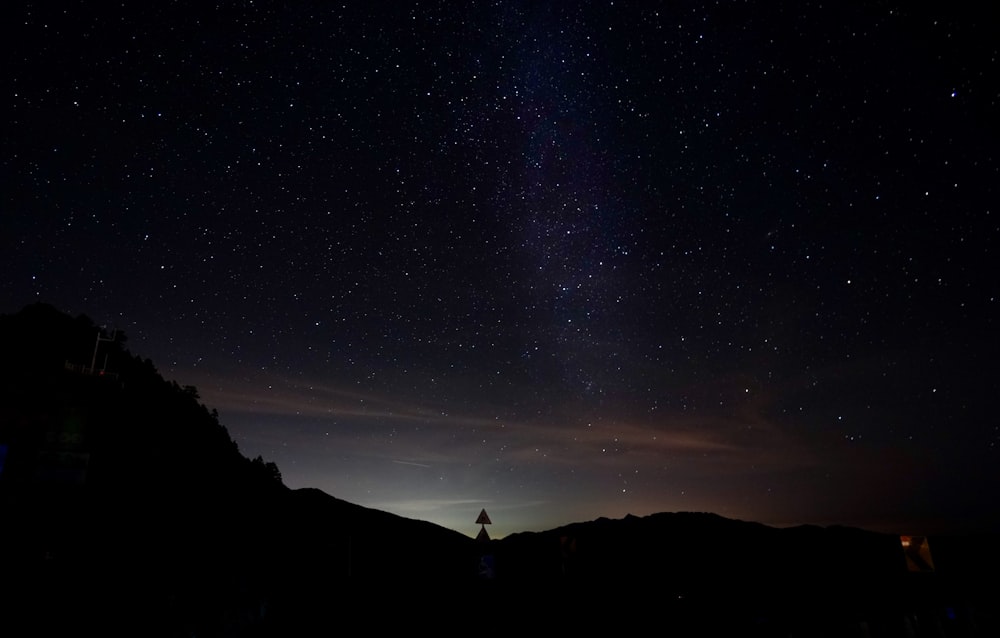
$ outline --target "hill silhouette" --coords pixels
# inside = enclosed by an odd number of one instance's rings
[[[92,626],[137,630],[138,635],[223,635],[295,607],[348,581],[359,586],[366,582],[409,580],[424,572],[452,580],[467,561],[472,540],[451,530],[346,503],[315,490],[288,490],[275,464],[243,456],[214,412],[200,403],[196,389],[163,379],[152,362],[129,353],[122,333],[109,334],[84,316],[73,318],[48,305],[36,304],[0,318],[0,330],[13,338],[0,377],[0,550],[4,555],[2,617],[30,629],[27,635],[45,635]],[[406,570],[400,570],[399,552],[408,556]]]
[[[458,532],[349,503],[314,489],[287,489],[275,464],[243,456],[214,411],[201,403],[196,389],[163,379],[152,362],[129,353],[124,334],[104,331],[85,316],[73,317],[40,303],[0,318],[0,330],[11,338],[8,363],[0,372],[0,545],[3,561],[0,621],[6,635],[58,635],[94,631],[115,635],[277,636],[424,630],[451,635],[506,635],[519,631],[566,633],[656,631],[684,635],[942,636],[998,636],[995,537],[931,538],[934,571],[910,571],[898,536],[840,527],[779,529],[704,513],[673,513],[576,523],[545,532],[519,534],[480,543]]]

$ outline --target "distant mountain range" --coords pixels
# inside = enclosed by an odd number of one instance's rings
[[[514,534],[498,541],[478,541],[448,529],[351,504],[314,489],[288,490],[273,462],[243,457],[214,412],[200,403],[196,389],[165,380],[152,363],[128,352],[123,333],[107,333],[86,317],[73,317],[40,303],[0,318],[0,331],[11,345],[0,378],[0,622],[4,635],[62,635],[100,631],[102,635],[227,636],[274,636],[421,631],[467,636],[608,631],[651,631],[670,635],[999,636],[996,537],[917,538],[905,549],[899,537],[842,527],[778,529],[704,513],[670,513],[577,523],[545,532]]]

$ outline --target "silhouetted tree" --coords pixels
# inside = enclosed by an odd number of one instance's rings
[[[265,462],[260,454],[252,460],[251,465],[255,475],[264,480],[280,484],[282,479],[280,471],[277,465],[273,462]]]

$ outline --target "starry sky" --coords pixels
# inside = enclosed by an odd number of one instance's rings
[[[993,16],[957,3],[863,2],[371,2],[14,2],[0,8],[4,124],[0,136],[0,313],[40,300],[127,333],[129,350],[153,361],[165,378],[196,387],[247,456],[276,462],[290,487],[316,487],[342,499],[476,535],[479,510],[488,510],[493,537],[597,518],[670,511],[704,511],[773,525],[844,524],[897,533],[1000,530],[1000,421],[998,417],[998,124],[1000,27]]]

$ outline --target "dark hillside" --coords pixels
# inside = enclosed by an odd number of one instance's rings
[[[491,544],[498,582],[504,582],[506,591],[519,591],[520,607],[534,600],[558,599],[579,612],[559,619],[563,627],[639,629],[654,621],[665,631],[689,635],[716,632],[769,636],[809,635],[832,636],[992,636],[998,627],[998,588],[990,578],[1000,562],[987,554],[994,537],[931,537],[934,572],[914,572],[909,570],[898,536],[844,527],[804,526],[780,529],[705,513],[679,512],[573,524],[545,532],[514,534]]]
[[[258,626],[262,617],[280,615],[283,605],[297,608],[316,591],[330,592],[349,582],[415,579],[415,574],[455,578],[468,560],[468,538],[437,526],[359,507],[311,490],[288,491],[275,464],[243,456],[214,412],[200,403],[196,389],[163,379],[151,363],[129,353],[122,334],[106,334],[85,317],[73,318],[41,303],[0,319],[2,333],[16,336],[0,378],[0,519],[0,549],[5,557],[3,582],[6,617],[33,624],[43,633],[94,625],[125,628],[139,626],[168,635],[230,631],[243,624]],[[398,551],[408,557],[401,571]]]
[[[517,534],[481,543],[455,531],[351,504],[314,489],[288,490],[275,464],[243,456],[216,414],[200,402],[196,389],[163,379],[151,361],[130,354],[120,333],[108,334],[85,317],[72,318],[47,305],[33,305],[16,314],[0,316],[0,331],[11,337],[7,364],[0,371],[0,630],[6,635],[281,636],[368,632],[434,631],[439,634],[508,636],[520,632],[568,634],[655,632],[677,635],[837,636],[962,638],[1000,635],[995,537],[931,537],[934,570],[909,570],[899,537],[843,527],[778,529],[704,513],[673,513],[576,523],[545,532]]]

